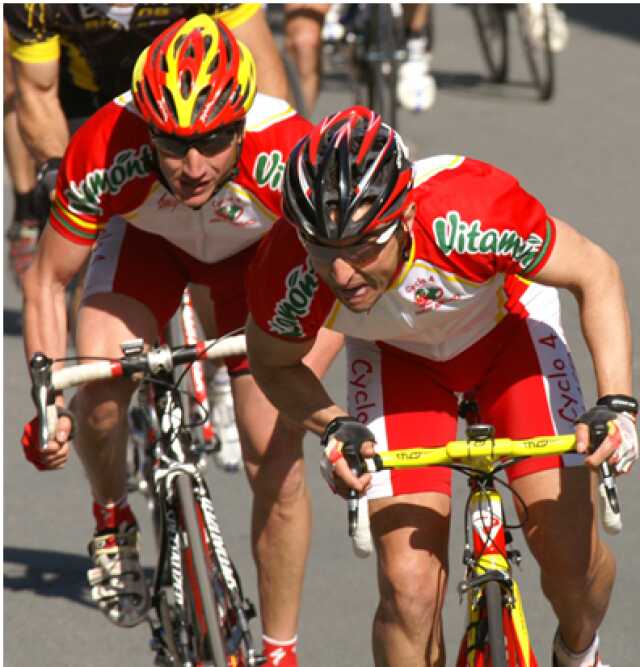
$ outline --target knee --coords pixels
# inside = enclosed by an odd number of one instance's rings
[[[588,589],[596,578],[616,568],[611,551],[597,536],[593,536],[591,542],[581,547],[573,548],[561,540],[530,541],[530,548],[540,567],[542,579],[548,582],[557,582],[564,590],[568,587],[581,591]]]
[[[120,388],[107,388],[88,385],[78,392],[71,406],[77,417],[81,433],[93,441],[100,442],[108,441],[113,434],[126,426],[128,408],[131,394],[131,390]]]
[[[319,56],[319,52],[321,44],[321,21],[310,20],[312,21],[292,21],[287,32],[286,43],[287,47],[292,53],[297,60],[315,61]]]
[[[298,502],[305,492],[305,469],[302,454],[302,442],[303,434],[302,430],[279,420],[275,430],[265,450],[259,455],[255,454],[255,448],[251,448],[254,454],[245,458],[246,469],[249,481],[255,495],[268,504],[275,502],[287,504]]]
[[[396,558],[392,564],[386,564],[381,567],[380,586],[380,600],[379,611],[387,621],[398,623],[408,629],[415,628],[426,629],[435,625],[443,607],[447,576],[446,568],[440,560],[432,556],[427,559]]]

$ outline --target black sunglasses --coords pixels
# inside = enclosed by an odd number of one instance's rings
[[[190,149],[194,148],[205,157],[212,157],[227,149],[232,143],[236,135],[242,131],[244,123],[240,121],[225,126],[207,135],[195,135],[189,138],[185,138],[171,135],[156,133],[151,130],[151,140],[154,146],[161,152],[179,158],[184,158]]]

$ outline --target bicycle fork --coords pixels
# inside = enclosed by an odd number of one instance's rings
[[[512,563],[520,565],[521,557],[519,550],[507,548],[513,538],[505,525],[502,499],[491,483],[486,486],[473,479],[469,482],[473,489],[467,508],[466,529],[466,542],[464,550],[463,562],[466,567],[466,578],[457,586],[461,601],[466,594],[468,619],[466,633],[460,648],[457,667],[473,667],[490,664],[486,662],[486,586],[491,582],[497,582],[501,593],[503,622],[506,649],[509,660],[507,664],[519,667],[538,667],[531,647],[519,588],[512,576]]]

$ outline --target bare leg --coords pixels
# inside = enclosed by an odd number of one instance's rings
[[[321,33],[325,15],[329,8],[329,4],[292,4],[285,6],[285,45],[297,69],[307,114],[312,114],[319,94],[321,75]]]
[[[371,525],[378,555],[378,574],[380,598],[373,625],[373,653],[376,667],[444,667],[445,661],[441,613],[445,595],[448,572],[448,547],[450,508],[450,497],[439,493],[420,493],[370,501]]]
[[[275,41],[266,19],[265,10],[261,9],[244,23],[234,28],[233,32],[250,50],[256,63],[257,73],[257,87],[260,92],[286,100],[293,105],[293,98],[289,86],[284,66]]]
[[[558,618],[562,638],[569,649],[578,653],[589,647],[606,613],[615,577],[615,560],[609,548],[599,537],[596,522],[597,516],[595,478],[586,468],[576,467],[542,472],[516,480],[514,487],[523,498],[528,508],[529,516],[524,532],[532,552],[540,565],[542,589],[552,606]]]
[[[243,375],[232,379],[238,426],[240,432],[246,471],[254,494],[252,513],[252,540],[258,575],[258,582],[263,630],[266,635],[277,640],[289,640],[296,634],[304,572],[308,553],[311,527],[311,506],[305,481],[302,445],[303,431],[284,419],[278,418],[276,411],[259,389],[250,375]],[[342,344],[342,336],[323,331],[312,351],[307,355],[306,362],[319,375],[323,374]]]
[[[124,380],[91,383],[81,388],[73,399],[73,408],[77,418],[77,433],[74,444],[83,464],[95,499],[102,504],[111,503],[123,497],[126,492],[126,451],[128,431],[127,412],[130,398],[135,386],[132,382]],[[120,342],[139,337],[152,342],[157,336],[155,319],[147,308],[133,299],[117,294],[100,294],[88,298],[79,310],[76,344],[79,355],[94,355],[112,357],[121,355]]]

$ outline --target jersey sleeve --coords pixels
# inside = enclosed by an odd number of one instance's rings
[[[49,221],[53,229],[72,242],[82,245],[91,245],[105,226],[114,215],[134,210],[143,202],[152,182],[156,180],[151,149],[144,123],[116,102],[112,102],[101,109],[83,124],[73,136],[61,163],[56,184],[55,198],[52,204]]]
[[[27,63],[40,63],[58,60],[60,56],[60,37],[52,26],[51,16],[52,6],[44,3],[20,3],[12,4],[7,2],[4,6],[4,16],[9,29],[9,51],[12,58]]]
[[[422,218],[430,221],[432,235],[438,247],[462,275],[481,280],[486,279],[497,273],[512,274],[532,277],[546,264],[555,243],[555,224],[541,203],[522,188],[518,181],[511,175],[486,163],[466,158],[459,168],[444,172],[436,178],[434,183],[427,183],[422,198]]]
[[[314,338],[328,317],[335,300],[329,289],[316,274],[292,226],[281,218],[262,240],[250,267],[248,277],[248,298],[251,315],[258,326],[268,334],[289,341],[304,341]]]
[[[245,174],[262,203],[277,216],[281,216],[281,193],[286,161],[291,151],[299,139],[307,134],[312,127],[310,123],[296,112],[290,105],[282,100],[259,94],[247,119],[247,127],[241,161],[241,169]]]

